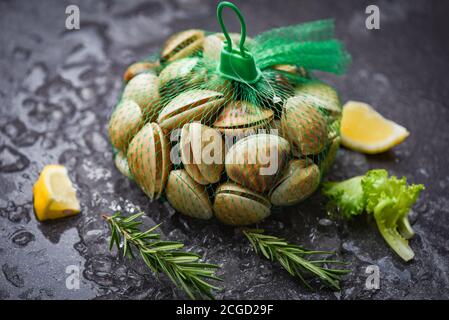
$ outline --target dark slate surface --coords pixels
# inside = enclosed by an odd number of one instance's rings
[[[224,291],[217,298],[286,299],[373,299],[448,298],[449,278],[449,172],[448,165],[449,127],[447,74],[449,53],[447,42],[446,8],[443,1],[283,1],[281,6],[270,1],[237,1],[246,17],[250,35],[274,27],[322,18],[335,17],[339,34],[355,58],[350,71],[343,77],[326,76],[340,91],[344,100],[361,100],[372,104],[386,116],[407,127],[411,133],[407,141],[390,152],[377,156],[369,156],[341,149],[331,175],[331,179],[341,179],[362,173],[371,168],[388,168],[392,174],[405,175],[413,182],[424,183],[427,188],[413,211],[417,236],[410,242],[417,256],[412,263],[404,263],[391,252],[378,233],[372,220],[362,217],[349,223],[329,223],[326,219],[325,200],[318,194],[302,204],[287,210],[278,210],[262,225],[273,233],[309,247],[336,250],[339,257],[350,261],[353,271],[342,284],[341,293],[321,289],[309,292],[278,267],[253,255],[240,233],[213,221],[205,223],[184,218],[174,212],[167,203],[157,202],[151,204],[139,189],[120,175],[114,168],[106,131],[107,119],[119,93],[122,74],[128,64],[156,50],[170,33],[191,27],[217,30],[214,1],[1,1],[0,9],[0,298],[41,299],[68,298],[98,298],[169,299],[186,297],[164,278],[160,282],[139,263],[125,262],[107,249],[108,229],[99,214],[120,210],[129,213],[141,210],[146,211],[145,225],[163,223],[161,230],[165,236],[185,242],[190,250],[203,254],[208,261],[223,264],[219,273],[224,279]],[[83,212],[77,217],[44,224],[38,223],[33,213],[31,188],[43,166],[50,163],[61,163],[67,166],[78,189]],[[65,31],[65,6],[77,2],[81,10],[81,31]],[[381,31],[367,31],[364,26],[366,5],[376,3],[381,9]],[[365,291],[366,269],[368,265],[380,266],[380,290]],[[68,265],[78,266],[82,272],[80,290],[68,290],[65,285]]]

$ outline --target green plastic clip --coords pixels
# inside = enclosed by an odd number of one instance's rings
[[[246,25],[243,17],[240,11],[233,3],[227,2],[220,2],[217,8],[217,18],[226,39],[223,47],[221,51],[220,64],[219,62],[218,70],[221,76],[233,80],[250,84],[257,82],[261,76],[261,72],[255,62],[254,58],[250,52],[246,50],[244,45],[246,38]],[[240,20],[241,26],[241,34],[239,48],[240,50],[233,49],[232,45],[232,41],[223,22],[222,13],[223,7],[229,7],[235,12]]]

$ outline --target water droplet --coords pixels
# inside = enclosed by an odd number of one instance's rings
[[[81,255],[85,255],[88,251],[88,249],[86,245],[85,246],[84,242],[81,241],[74,244],[75,251],[76,249]]]
[[[97,255],[99,256],[94,256],[86,262],[85,269],[83,273],[84,277],[89,280],[93,281],[100,285],[107,286],[113,286],[113,276],[111,273],[113,268],[113,264],[110,257]]]
[[[42,136],[43,137],[40,143],[41,146],[46,150],[50,150],[56,147],[57,143],[52,133],[47,133]]]
[[[318,220],[317,230],[322,233],[329,234],[327,235],[333,234],[337,233],[336,232],[337,227],[334,221],[331,220],[326,218],[323,218]]]
[[[101,236],[103,235],[103,230],[99,229],[94,229],[86,232],[85,236],[83,238],[84,242],[88,244],[88,245],[94,243],[95,243],[103,239],[103,240],[105,239]]]
[[[2,270],[5,277],[10,283],[16,287],[20,288],[24,286],[25,283],[22,276],[19,274],[17,266],[11,266],[7,263],[6,263],[2,265]]]
[[[28,245],[28,243],[35,240],[35,236],[31,233],[27,231],[23,230],[17,230],[11,237],[11,241],[15,244],[21,247],[24,247]]]
[[[109,145],[105,138],[98,132],[94,131],[90,131],[90,132],[85,133],[83,137],[86,144],[91,151],[96,152],[103,150],[106,150],[109,146]]]
[[[16,204],[12,201],[10,201],[12,200],[8,201],[6,209],[9,210],[14,210],[16,208]]]
[[[418,216],[418,212],[414,210],[410,210],[408,217],[409,221],[411,225],[415,224],[417,220],[419,215]]]
[[[67,167],[68,170],[71,171],[76,170],[74,169],[78,167],[78,163],[80,160],[81,155],[79,150],[73,149],[67,149],[61,153],[58,160],[60,164],[62,164]]]
[[[46,82],[48,75],[48,71],[45,65],[41,63],[36,63],[31,69],[28,74],[23,83],[23,87],[27,90],[34,92]]]
[[[80,127],[87,127],[95,123],[96,121],[96,115],[94,112],[90,111],[85,111],[84,113],[83,111],[80,117],[78,117],[78,122]]]
[[[429,202],[424,199],[419,199],[417,204],[415,205],[414,209],[415,209],[417,213],[422,214],[426,213],[429,209]]]
[[[26,130],[26,127],[23,122],[22,122],[18,119],[12,119],[14,120],[10,120],[2,127],[1,131],[10,138],[13,138],[17,136],[21,133]]]
[[[20,147],[24,147],[33,145],[37,140],[39,136],[38,132],[28,130],[23,122],[18,119],[14,119],[9,121],[3,126],[1,130],[5,135],[9,137],[14,144]]]
[[[318,221],[318,224],[323,227],[329,227],[333,225],[334,225],[333,221],[332,221],[328,219],[323,218]]]
[[[82,88],[80,92],[80,97],[85,101],[89,101],[94,99],[96,95],[93,89],[91,88]]]
[[[261,284],[271,283],[273,279],[274,275],[273,270],[269,269],[262,269],[259,274],[257,278],[257,282],[258,284],[263,283]]]
[[[21,171],[28,167],[30,162],[28,158],[24,155],[18,151],[9,146],[0,146],[0,172],[14,172]]]
[[[111,173],[112,172],[107,169],[96,164],[89,160],[85,159],[84,159],[83,163],[78,173],[79,174],[83,174],[83,176],[90,180],[95,181],[106,180],[110,179],[112,175]]]
[[[8,220],[15,223],[23,223],[21,222],[28,223],[31,219],[29,209],[25,206],[17,206],[12,209],[8,210],[6,210],[8,213]]]
[[[169,239],[173,239],[174,241],[178,241],[185,242],[186,239],[187,241],[187,236],[179,229],[173,229],[173,230],[169,232],[168,237]]]
[[[35,107],[28,112],[29,124],[33,126],[33,128],[39,131],[51,131],[56,130],[67,117],[65,117],[61,107],[55,104],[47,102],[39,102]]]
[[[418,169],[418,171],[421,175],[425,177],[429,177],[429,174],[427,170],[425,169],[427,168],[422,168]]]

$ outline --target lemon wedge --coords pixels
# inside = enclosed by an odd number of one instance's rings
[[[349,101],[343,107],[343,111],[341,125],[341,132],[342,144],[346,147],[363,153],[374,154],[384,152],[401,143],[405,138],[409,136],[407,129],[390,120],[386,119],[369,105],[365,103],[353,101]]]
[[[76,192],[68,176],[67,169],[61,165],[49,165],[45,166],[33,188],[34,202],[35,213],[39,221],[62,218],[80,213],[80,206],[76,196]]]

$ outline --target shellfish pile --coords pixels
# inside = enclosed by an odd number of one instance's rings
[[[203,219],[218,218],[221,222],[231,225],[246,225],[256,223],[268,217],[273,206],[289,206],[303,201],[317,189],[323,175],[331,166],[340,143],[339,131],[341,106],[338,94],[332,87],[311,77],[310,71],[300,65],[274,65],[262,69],[264,86],[239,83],[219,76],[216,71],[224,36],[220,33],[210,33],[200,30],[187,30],[169,37],[159,55],[129,66],[124,75],[125,85],[119,101],[110,118],[108,133],[115,151],[115,164],[120,172],[135,181],[151,201],[164,196],[177,211],[188,216]],[[231,34],[232,41],[238,44],[239,34]],[[249,51],[255,40],[247,38]]]

